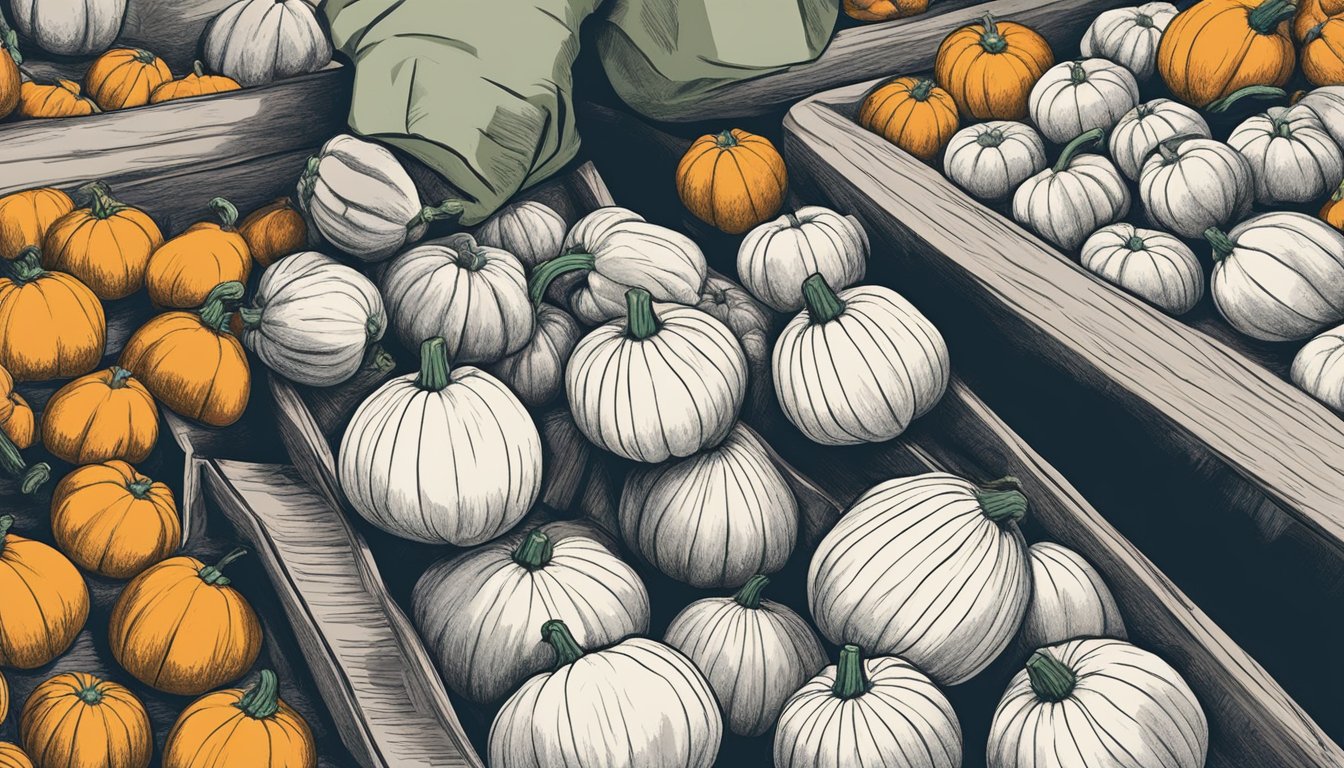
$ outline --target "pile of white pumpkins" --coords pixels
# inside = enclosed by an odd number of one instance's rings
[[[397,158],[378,145],[344,135],[329,142],[299,182],[299,200],[317,233],[359,269],[317,253],[290,254],[265,270],[249,313],[248,345],[273,371],[302,384],[326,388],[351,378],[389,327],[403,348],[420,351],[419,371],[388,380],[359,405],[340,441],[339,477],[352,507],[371,524],[407,540],[466,548],[424,572],[412,595],[413,618],[450,688],[470,702],[500,707],[488,740],[492,768],[584,768],[600,765],[708,768],[716,763],[724,728],[748,737],[774,732],[774,764],[786,768],[844,765],[960,766],[963,749],[959,720],[939,686],[963,683],[1007,651],[1030,659],[1011,683],[992,726],[989,766],[1024,768],[1046,753],[1072,768],[1114,765],[1118,754],[1165,754],[1163,766],[1197,768],[1206,758],[1208,727],[1201,707],[1180,675],[1159,657],[1129,644],[1115,601],[1100,576],[1080,555],[1051,543],[1027,545],[1018,527],[1028,502],[1012,479],[982,487],[943,472],[893,479],[866,492],[818,545],[807,576],[812,623],[761,593],[790,557],[799,536],[799,504],[767,445],[738,418],[751,368],[766,361],[775,312],[794,313],[774,343],[770,361],[781,410],[804,435],[823,446],[889,441],[938,402],[949,380],[948,352],[936,327],[887,287],[861,286],[870,246],[857,220],[815,206],[758,226],[741,243],[738,268],[747,289],[709,274],[703,253],[689,238],[616,206],[593,210],[572,225],[539,201],[518,202],[470,233],[422,243],[428,221],[458,212],[453,203],[425,207]],[[694,588],[735,593],[696,600],[675,616],[661,642],[650,638],[650,593],[611,535],[586,521],[520,527],[541,486],[543,448],[531,411],[563,401],[591,444],[634,463],[624,484],[617,533],[638,561]],[[1065,699],[1100,727],[1085,737],[1051,713]],[[817,631],[841,650],[830,667]]]

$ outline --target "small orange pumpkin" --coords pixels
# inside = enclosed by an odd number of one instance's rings
[[[153,747],[151,726],[144,705],[124,686],[87,673],[60,673],[38,685],[25,702],[20,721],[20,737],[36,762],[36,768],[148,768]]]
[[[43,424],[43,442],[50,453],[72,464],[87,464],[115,459],[137,462],[143,461],[154,448],[158,435],[158,415],[154,399],[144,385],[126,369],[115,366],[83,376],[68,383],[51,397],[45,410]]]
[[[72,211],[55,222],[46,235],[43,246],[48,265],[53,269],[69,272],[84,282],[102,299],[113,300],[127,296],[143,287],[150,255],[163,243],[162,233],[151,217],[143,211],[118,201],[104,182],[94,182],[81,189],[89,195],[90,206]]]
[[[782,205],[787,187],[787,172],[783,158],[768,139],[739,129],[733,129],[699,137],[682,158],[676,171],[676,183],[683,205],[700,219],[730,234],[740,234],[775,216]]]
[[[1299,43],[1303,42],[1312,29],[1326,20],[1328,16],[1322,9],[1321,0],[1301,0],[1298,4],[1296,14],[1293,21],[1292,30],[1293,39]]]
[[[180,715],[168,735],[164,749],[163,768],[231,768],[235,766],[254,768],[313,768],[316,764],[316,745],[309,726],[304,719],[278,696],[278,678],[272,670],[262,670],[256,683],[249,689],[230,689],[213,692],[193,702]]]
[[[222,283],[234,281],[245,284],[250,273],[251,257],[247,243],[236,227],[238,211],[228,200],[216,197],[210,201],[210,206],[218,213],[221,223],[201,222],[192,225],[182,234],[163,243],[151,256],[145,276],[145,283],[151,300],[158,306],[183,309],[201,306],[213,288]]]
[[[1337,85],[1344,84],[1344,17],[1333,16],[1312,28],[1304,39],[1300,52],[1302,72],[1310,83],[1317,86]]]
[[[929,0],[843,0],[843,10],[847,15],[859,21],[876,22],[905,18],[927,12]]]
[[[170,556],[181,543],[181,525],[173,494],[167,486],[142,475],[123,460],[80,466],[64,477],[53,492],[51,529],[56,543],[77,565],[100,575],[117,579],[127,579]]]
[[[979,23],[960,28],[948,35],[940,45],[935,62],[935,80],[951,94],[961,115],[980,120],[997,119],[1020,120],[1026,116],[1030,91],[1042,74],[1054,64],[1054,56],[1048,42],[1038,33],[1022,24],[997,20],[987,13]]]
[[[276,200],[254,211],[246,217],[237,228],[247,244],[252,257],[261,267],[268,267],[278,259],[302,250],[306,247],[308,234],[306,223],[301,213],[297,210],[288,196]]]
[[[21,84],[19,93],[18,114],[30,118],[58,118],[84,116],[95,114],[101,111],[92,100],[82,95],[79,84],[70,80],[59,79],[55,80],[28,80]]]
[[[173,79],[171,71],[164,61],[151,52],[143,49],[117,48],[105,52],[92,63],[85,77],[85,83],[88,94],[102,110],[108,111],[148,105],[151,94],[161,85]]]
[[[221,570],[247,552],[238,548],[223,558],[217,565],[208,566],[193,557],[179,556],[158,563],[134,578],[123,591],[112,612],[108,638],[114,656],[123,668],[142,682],[161,691],[181,695],[198,695],[242,676],[258,658],[262,639],[260,623],[248,601],[230,585]]]
[[[26,754],[17,745],[5,742],[0,742],[0,768],[34,768],[33,764]]]
[[[20,490],[24,493],[33,493],[49,479],[50,467],[45,462],[28,466],[19,450],[29,448],[35,440],[36,425],[33,411],[27,402],[14,388],[14,381],[7,369],[0,365],[0,469],[19,480]]]
[[[169,101],[240,90],[242,86],[236,81],[226,76],[205,74],[202,63],[198,61],[193,64],[193,72],[183,78],[166,82],[154,90],[150,98],[150,103],[156,104]]]
[[[77,376],[91,371],[103,355],[106,335],[106,322],[101,304],[90,289],[67,273],[47,270],[42,267],[40,250],[28,247],[19,259],[9,264],[12,277],[0,278],[0,361],[18,381],[34,381]]]
[[[14,112],[18,105],[20,97],[22,78],[19,66],[23,61],[18,45],[17,33],[8,27],[0,17],[0,120]]]
[[[31,406],[23,396],[17,392],[12,392],[9,396],[12,405],[12,409],[8,418],[0,421],[0,428],[19,450],[24,450],[30,448],[35,444],[37,436],[37,425],[36,416]]]
[[[25,249],[31,246],[42,246],[47,232],[55,222],[73,210],[74,204],[68,194],[56,189],[40,188],[21,191],[0,198],[0,257],[13,260]]]
[[[207,298],[201,309],[193,312],[179,311],[167,312],[154,317],[132,335],[125,345],[120,358],[121,367],[132,370],[157,400],[180,415],[217,427],[227,426],[237,421],[245,410],[250,392],[250,368],[242,343],[229,331],[231,314],[225,304],[241,300],[244,290],[241,283],[231,282],[216,287]]]
[[[7,682],[3,674],[0,672],[0,725],[4,722],[7,717],[9,709],[9,690]]]
[[[1288,23],[1297,11],[1292,0],[1201,0],[1173,18],[1162,36],[1158,49],[1157,68],[1166,84],[1177,98],[1192,106],[1203,107],[1250,85],[1285,86],[1294,71],[1295,54]]]
[[[18,536],[10,531],[14,517],[0,515],[0,666],[32,669],[45,665],[67,650],[87,620],[89,609],[89,595],[84,581],[75,567],[63,554],[45,544]]]
[[[900,77],[879,86],[862,103],[859,114],[860,124],[913,155],[927,161],[936,157],[959,127],[959,118],[955,102],[946,90],[938,87],[928,78]]]
[[[1344,182],[1339,187],[1325,203],[1319,213],[1319,218],[1338,230],[1344,232]]]

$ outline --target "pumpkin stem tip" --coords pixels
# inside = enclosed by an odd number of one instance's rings
[[[863,695],[870,689],[871,685],[867,677],[860,647],[852,644],[847,644],[841,649],[837,664],[835,681],[833,685],[833,694],[839,699],[851,699]]]
[[[247,715],[255,719],[265,719],[273,716],[279,711],[278,678],[275,672],[268,669],[260,670],[258,681],[250,688],[244,694],[235,705]]]
[[[50,465],[45,462],[40,462],[30,466],[24,474],[20,483],[20,491],[27,496],[35,493],[50,479],[51,471]]]
[[[140,499],[146,498],[153,485],[153,481],[149,478],[145,477],[139,477],[127,486],[128,490],[135,498]]]
[[[983,513],[992,521],[999,523],[1020,521],[1024,517],[1028,507],[1027,497],[1021,492],[1020,485],[1016,478],[1008,477],[987,484],[975,493],[976,498],[982,508]]]
[[[222,197],[216,197],[209,201],[209,207],[214,210],[220,219],[222,228],[226,230],[232,230],[236,224],[239,216],[238,209],[229,201]]]
[[[584,656],[584,651],[578,645],[564,622],[560,620],[549,620],[543,624],[541,631],[542,637],[553,649],[556,655],[556,670],[572,663]]]
[[[1048,702],[1061,702],[1072,693],[1077,682],[1075,673],[1046,650],[1042,649],[1036,651],[1026,663],[1026,668],[1032,690],[1041,699]]]
[[[845,306],[844,302],[836,295],[822,273],[814,273],[805,280],[802,285],[802,292],[806,308],[812,324],[825,324],[837,318],[843,313]]]
[[[465,207],[462,201],[454,199],[445,201],[436,206],[426,206],[406,225],[409,230],[421,225],[427,225],[433,222],[443,220],[457,221],[465,212]]]
[[[763,589],[771,583],[769,577],[763,574],[758,574],[751,577],[739,590],[734,596],[734,600],[741,606],[748,609],[756,609],[760,607]]]
[[[128,370],[119,366],[114,365],[110,369],[111,376],[107,386],[112,389],[119,389],[125,387],[128,380],[132,377],[132,373]]]
[[[981,24],[983,31],[978,42],[987,53],[994,54],[1003,53],[1007,48],[1007,41],[998,29],[997,22],[992,14],[987,13],[982,17]]]
[[[450,367],[446,340],[442,337],[433,337],[422,342],[421,349],[421,366],[415,382],[418,388],[431,392],[440,392],[450,384]]]
[[[1054,173],[1059,173],[1067,169],[1075,157],[1086,147],[1101,141],[1105,135],[1102,128],[1094,128],[1077,136],[1064,147],[1053,169]]]
[[[720,148],[725,149],[734,147],[739,143],[738,139],[731,129],[725,129],[718,134],[715,138],[716,145]]]
[[[626,292],[627,314],[627,334],[634,340],[643,341],[657,334],[660,327],[660,322],[653,310],[651,293],[642,288],[631,288]]]
[[[553,551],[553,544],[549,536],[538,528],[530,532],[514,551],[512,556],[515,563],[529,570],[536,570],[545,566],[550,562]]]
[[[1215,261],[1219,261],[1231,254],[1235,249],[1235,244],[1227,234],[1217,227],[1209,227],[1203,234],[1205,238],[1213,248],[1213,257]]]
[[[232,582],[229,578],[223,575],[223,569],[240,558],[248,554],[248,550],[244,548],[236,548],[227,554],[215,565],[203,567],[198,573],[201,579],[208,584],[222,587],[227,586]]]
[[[547,260],[537,265],[529,281],[529,294],[535,308],[540,306],[551,283],[559,277],[567,273],[580,270],[592,270],[595,265],[595,257],[591,254],[575,251]]]
[[[935,85],[932,79],[922,77],[910,91],[911,96],[914,100],[922,102],[928,100]]]

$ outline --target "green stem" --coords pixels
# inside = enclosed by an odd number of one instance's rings
[[[300,176],[299,188],[300,202],[306,208],[310,202],[314,192],[321,162],[321,158],[317,156],[312,156],[307,159],[304,173]]]
[[[1081,61],[1073,61],[1070,67],[1071,80],[1074,85],[1080,85],[1087,82],[1087,73]]]
[[[930,96],[935,84],[931,79],[922,77],[910,91],[910,95],[915,101],[922,102],[927,101]]]
[[[14,281],[20,284],[29,283],[41,277],[45,272],[41,265],[41,250],[36,246],[28,246],[20,253],[10,265]]]
[[[531,531],[513,552],[512,558],[515,563],[529,570],[536,570],[545,566],[550,562],[553,552],[553,545],[549,536],[539,529]]]
[[[98,705],[103,699],[103,695],[99,687],[102,681],[93,677],[93,682],[79,690],[76,695],[83,703],[91,705]]]
[[[260,671],[258,681],[241,697],[236,706],[252,719],[266,719],[275,715],[279,711],[278,678],[273,670],[265,669]]]
[[[988,483],[974,494],[981,507],[983,514],[993,522],[999,523],[1020,521],[1025,515],[1028,505],[1028,500],[1020,489],[1020,484],[1016,478],[1010,476]]]
[[[556,669],[572,664],[583,656],[584,652],[579,646],[563,621],[559,620],[549,620],[543,624],[541,631],[543,640],[553,648],[556,656]]]
[[[559,277],[570,272],[581,270],[592,270],[595,266],[595,258],[592,254],[580,252],[574,252],[555,257],[536,266],[529,282],[529,293],[534,306],[540,306],[551,283]]]
[[[222,197],[215,197],[209,203],[209,207],[213,209],[221,221],[221,228],[228,231],[232,231],[237,223],[239,213],[237,208],[229,201]]]
[[[845,304],[833,291],[821,273],[815,273],[804,281],[801,289],[806,307],[812,324],[824,324],[833,320],[840,316],[845,311]]]
[[[22,65],[24,60],[19,47],[17,33],[6,25],[2,17],[0,19],[0,44],[9,54],[16,65]]]
[[[1249,98],[1284,99],[1289,95],[1284,89],[1273,86],[1263,85],[1251,85],[1239,89],[1223,98],[1212,101],[1205,107],[1206,111],[1213,113],[1225,113],[1242,100]]]
[[[987,53],[996,54],[1004,52],[1007,47],[1007,41],[998,30],[997,23],[993,16],[987,13],[982,18],[981,24],[983,29],[979,42],[981,46]]]
[[[379,373],[386,373],[391,371],[395,368],[396,362],[394,357],[380,344],[373,344],[366,353],[364,364],[366,367]]]
[[[769,576],[758,574],[751,577],[739,590],[734,596],[734,600],[741,606],[748,609],[759,609],[761,602],[763,589],[770,583]]]
[[[201,579],[207,584],[221,587],[228,586],[231,582],[229,578],[223,575],[223,569],[249,552],[244,548],[237,548],[227,553],[216,565],[203,567],[198,573]]]
[[[1001,146],[1005,139],[1005,135],[1001,128],[996,128],[979,133],[976,139],[977,144],[982,147],[991,148]]]
[[[43,486],[50,478],[50,465],[44,462],[28,465],[17,447],[4,431],[0,429],[0,469],[18,480],[21,493],[31,495]]]
[[[5,543],[8,533],[14,522],[15,518],[11,515],[0,516],[0,551],[3,551]]]
[[[1140,251],[1146,249],[1146,241],[1140,236],[1136,234],[1125,243],[1127,248],[1132,251]]]
[[[455,221],[461,217],[465,211],[463,202],[459,200],[447,200],[436,206],[426,206],[410,221],[406,225],[406,229],[413,229],[418,226],[425,225],[441,220],[451,220]]]
[[[90,212],[96,219],[105,220],[128,207],[112,197],[108,185],[102,181],[95,181],[80,187],[79,191],[89,195],[90,199]]]
[[[626,291],[627,315],[627,335],[634,340],[643,341],[657,334],[661,327],[661,323],[653,311],[651,294],[643,288],[632,288]]]
[[[230,281],[216,286],[207,296],[201,308],[198,312],[203,324],[219,333],[228,332],[231,313],[226,307],[226,303],[241,300],[244,294],[244,287],[240,282]]]
[[[848,644],[841,648],[838,660],[835,681],[833,685],[833,694],[839,699],[853,699],[866,693],[871,687],[864,668],[861,650],[858,645]]]
[[[242,321],[245,328],[250,330],[258,327],[261,323],[264,314],[264,310],[248,307],[239,307],[236,311]]]
[[[137,49],[133,49],[135,59],[143,64],[153,64],[156,60],[156,56],[148,50],[136,48]]]
[[[128,489],[135,498],[140,499],[146,498],[153,484],[152,479],[145,477],[141,477],[134,481],[127,486]]]
[[[1153,18],[1149,15],[1145,13],[1138,13],[1135,17],[1135,25],[1141,28],[1153,28],[1155,25]]]
[[[1138,117],[1141,119],[1148,117],[1155,113],[1155,110],[1148,101],[1144,103],[1140,104],[1136,108]]]
[[[473,238],[466,236],[458,244],[457,252],[458,256],[456,264],[463,269],[473,272],[479,271],[485,267],[488,260]]]
[[[1225,258],[1233,252],[1235,248],[1235,244],[1227,234],[1217,227],[1210,227],[1204,231],[1203,235],[1213,248],[1213,258],[1215,262],[1220,261]]]
[[[1333,202],[1339,202],[1344,199],[1344,181],[1339,186],[1331,196],[1330,199]]]
[[[1297,9],[1295,0],[1265,0],[1248,14],[1249,26],[1258,33],[1264,35],[1273,35],[1280,24],[1295,16]]]
[[[109,389],[119,389],[125,387],[128,380],[132,377],[132,373],[128,370],[119,366],[114,365],[109,369],[112,375],[108,383]]]
[[[424,341],[421,346],[421,366],[415,382],[417,387],[424,391],[439,392],[446,388],[450,382],[450,369],[446,341],[441,337],[434,337]]]
[[[794,212],[785,213],[785,215],[789,228],[797,228],[801,227],[801,222]]]
[[[1026,663],[1026,668],[1032,689],[1039,699],[1049,702],[1060,702],[1067,698],[1075,688],[1077,681],[1075,673],[1044,649],[1036,651]]]
[[[1066,144],[1053,168],[1053,173],[1059,173],[1067,169],[1074,158],[1084,147],[1101,141],[1105,132],[1100,128],[1095,128],[1081,134]]]
[[[192,70],[194,75],[199,78],[205,76],[205,72],[202,61],[196,60],[193,64]]]
[[[733,134],[731,130],[722,130],[716,137],[716,143],[719,148],[726,149],[737,146],[738,140]]]

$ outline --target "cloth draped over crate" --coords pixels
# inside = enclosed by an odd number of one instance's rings
[[[348,122],[355,133],[396,146],[438,172],[464,195],[463,225],[479,223],[520,190],[548,178],[574,158],[580,144],[571,97],[573,65],[580,51],[580,26],[593,14],[596,48],[615,91],[636,110],[655,119],[724,85],[765,74],[817,57],[829,40],[837,14],[836,0],[586,0],[329,0],[323,5],[335,46],[355,64],[354,97]]]

